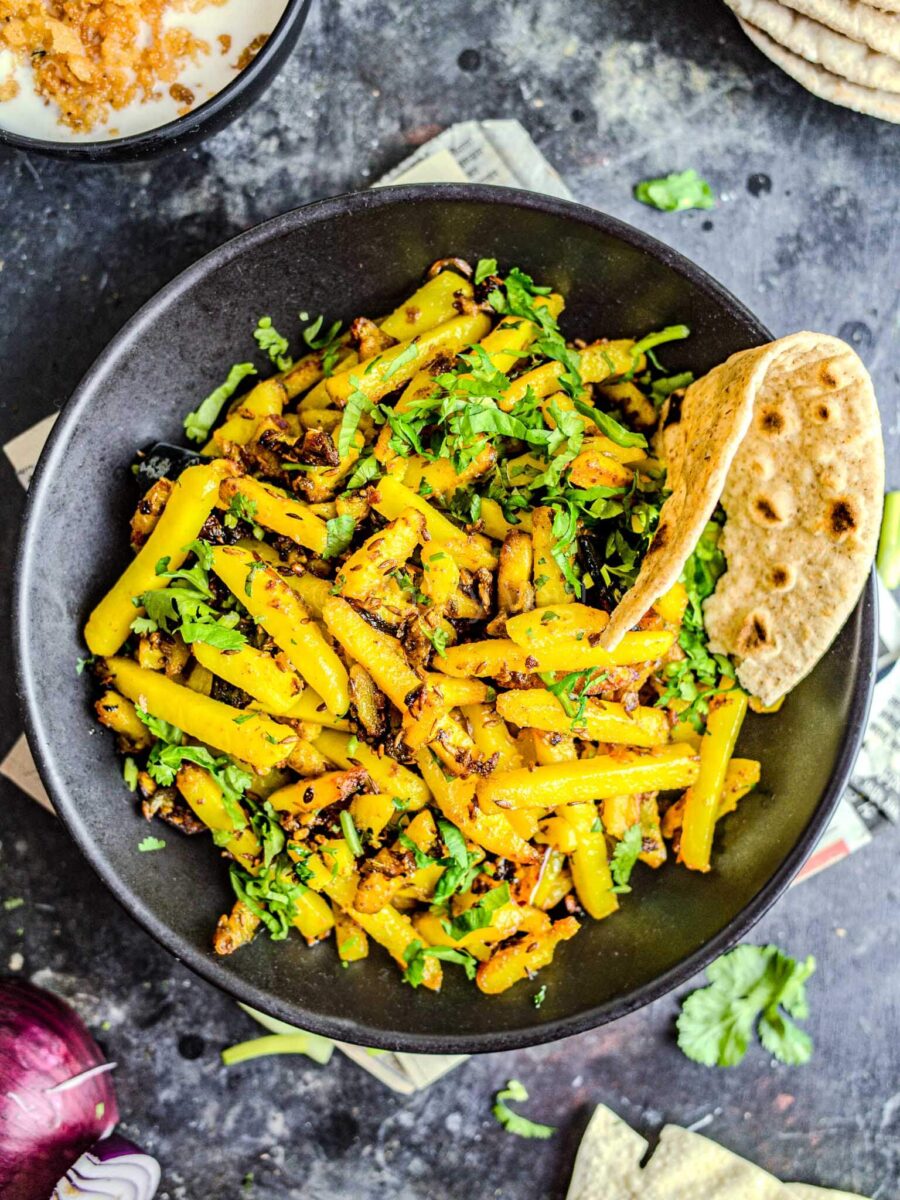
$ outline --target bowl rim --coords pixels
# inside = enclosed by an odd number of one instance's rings
[[[109,864],[101,848],[87,834],[74,799],[70,798],[59,776],[52,738],[48,734],[35,693],[29,638],[29,585],[38,548],[33,529],[70,434],[106,371],[171,301],[189,291],[195,282],[258,246],[292,231],[368,209],[434,200],[446,203],[480,202],[536,210],[575,221],[622,240],[664,262],[759,332],[760,341],[772,335],[739,300],[698,266],[667,245],[613,217],[575,202],[515,189],[469,184],[419,184],[392,186],[331,197],[285,212],[244,232],[213,249],[157,291],[114,336],[92,364],[60,412],[38,462],[27,495],[17,549],[12,606],[16,693],[22,710],[27,738],[39,772],[56,812],[93,870],[131,917],[179,961],[235,999],[299,1027],[327,1037],[379,1049],[413,1053],[466,1054],[510,1050],[562,1039],[611,1022],[670,993],[743,937],[778,899],[814,849],[843,793],[862,741],[875,681],[877,650],[877,593],[873,566],[860,597],[860,650],[844,735],[829,782],[804,832],[760,891],[717,935],[661,975],[621,997],[570,1016],[510,1029],[458,1035],[447,1032],[410,1034],[371,1029],[359,1022],[307,1012],[232,974],[161,921]]]
[[[83,141],[76,141],[35,138],[9,130],[0,123],[0,146],[6,145],[19,150],[65,159],[99,162],[139,157],[157,152],[168,144],[188,138],[264,81],[275,59],[289,50],[292,38],[300,33],[313,0],[286,0],[285,8],[263,46],[247,66],[222,88],[202,104],[181,116],[137,133],[122,137]]]

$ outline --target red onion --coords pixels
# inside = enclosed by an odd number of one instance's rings
[[[89,1151],[85,1152],[69,1169],[54,1191],[51,1200],[153,1200],[160,1181],[160,1169],[157,1161],[126,1140],[114,1134],[99,1142]]]
[[[0,980],[0,1195],[5,1200],[49,1200],[56,1184],[80,1155],[111,1132],[120,1117],[110,1074],[113,1065],[106,1062],[100,1049],[77,1014],[59,998],[22,980]]]

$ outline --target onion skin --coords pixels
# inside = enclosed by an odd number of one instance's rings
[[[103,1054],[77,1014],[59,998],[22,980],[0,980],[0,1195],[5,1200],[43,1200],[51,1195],[56,1184],[82,1153],[112,1130],[120,1117],[109,1071],[96,1075],[69,1089],[53,1093],[49,1089],[106,1062]]]

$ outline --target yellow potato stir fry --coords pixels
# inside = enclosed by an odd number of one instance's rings
[[[196,459],[177,476],[152,483],[131,523],[135,558],[91,614],[84,633],[101,689],[96,715],[117,735],[126,781],[145,811],[189,833],[208,831],[227,862],[236,899],[214,932],[215,951],[229,955],[264,929],[277,941],[295,929],[311,944],[330,936],[344,966],[367,957],[374,942],[388,952],[409,984],[437,990],[450,966],[492,996],[536,975],[587,918],[610,918],[642,873],[674,859],[693,870],[708,871],[716,822],[759,782],[759,764],[732,757],[749,699],[734,685],[731,664],[708,652],[700,607],[724,567],[712,521],[678,582],[610,652],[598,645],[610,611],[633,581],[655,528],[666,475],[652,448],[658,413],[692,381],[689,373],[665,375],[654,349],[689,334],[681,325],[633,339],[567,341],[558,327],[565,299],[518,269],[451,258],[434,263],[421,287],[385,317],[357,317],[345,331],[317,320],[303,331],[307,351],[296,360],[268,317],[260,320],[255,339],[278,370],[252,387],[253,364],[239,364],[184,422]]]

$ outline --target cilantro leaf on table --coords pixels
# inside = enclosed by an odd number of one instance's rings
[[[256,369],[252,363],[244,362],[232,366],[225,381],[210,393],[197,408],[186,416],[183,423],[186,435],[191,441],[204,442],[208,439],[210,431],[218,418],[223,408],[246,376],[257,374]]]
[[[515,1112],[509,1108],[507,1101],[521,1102],[528,1101],[529,1093],[522,1083],[515,1079],[507,1081],[507,1086],[496,1094],[492,1114],[505,1131],[516,1136],[532,1139],[547,1139],[557,1132],[556,1128],[535,1122]]]
[[[679,1048],[692,1060],[707,1066],[734,1066],[742,1060],[756,1031],[764,1048],[780,1061],[790,1065],[801,1065],[809,1060],[812,1050],[812,1038],[792,1021],[809,1016],[805,985],[817,966],[812,955],[798,962],[773,945],[759,946],[742,945],[719,958],[706,969],[710,985],[692,992],[684,1002],[677,1023]]]
[[[629,884],[630,876],[643,848],[643,834],[640,824],[636,823],[627,829],[624,835],[615,845],[610,863],[610,868],[614,884],[613,891],[617,893],[626,893],[631,891]]]
[[[642,181],[634,186],[634,196],[639,202],[665,212],[673,212],[695,209],[707,210],[715,207],[715,196],[709,183],[705,180],[692,168],[681,172],[672,173],[666,176]]]

